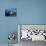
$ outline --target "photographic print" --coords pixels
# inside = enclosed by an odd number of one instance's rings
[[[16,14],[17,9],[15,8],[9,8],[11,9],[6,9],[5,12],[5,16],[16,16],[17,12]]]

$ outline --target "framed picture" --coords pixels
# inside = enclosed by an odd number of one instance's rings
[[[8,8],[10,9],[6,9],[5,12],[5,16],[16,16],[17,14],[17,8]]]

